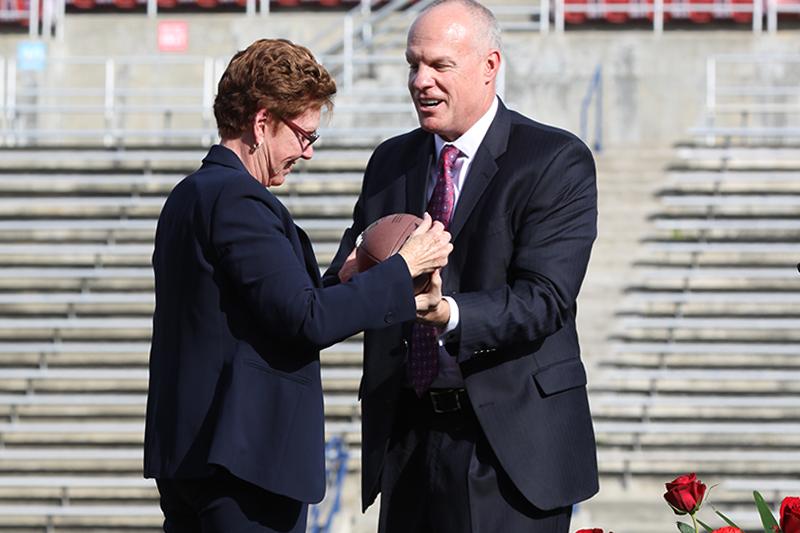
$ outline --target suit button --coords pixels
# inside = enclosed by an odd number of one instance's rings
[[[394,314],[393,312],[389,312],[385,315],[384,319],[387,324],[390,324],[394,322]]]
[[[401,344],[399,344],[389,352],[390,356],[395,357],[402,356],[404,357],[408,352],[408,341],[404,339]]]

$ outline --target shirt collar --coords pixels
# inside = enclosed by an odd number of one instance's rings
[[[474,157],[486,134],[496,114],[498,107],[498,100],[496,96],[486,113],[480,118],[462,135],[454,141],[448,142],[443,139],[437,134],[434,135],[436,158],[438,159],[442,149],[445,144],[451,144],[458,148],[464,156],[471,160]]]

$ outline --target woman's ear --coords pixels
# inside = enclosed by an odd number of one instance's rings
[[[272,127],[273,120],[271,115],[264,107],[258,110],[253,119],[252,127],[253,143],[253,149],[258,148],[261,144],[265,142],[268,128]]]

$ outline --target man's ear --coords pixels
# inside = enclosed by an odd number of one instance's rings
[[[495,79],[499,72],[502,59],[499,50],[494,49],[489,52],[484,61],[484,75],[487,81],[491,81]]]

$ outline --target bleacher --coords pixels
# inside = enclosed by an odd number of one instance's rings
[[[758,526],[750,492],[760,489],[773,506],[800,489],[800,420],[797,415],[800,398],[800,318],[800,277],[796,268],[800,255],[800,151],[794,111],[800,91],[762,114],[753,111],[769,92],[763,78],[749,78],[748,102],[743,101],[736,135],[732,135],[725,121],[730,109],[708,109],[707,126],[693,130],[693,138],[675,148],[675,161],[656,195],[660,209],[650,217],[647,235],[634,259],[634,268],[615,327],[613,352],[597,362],[591,376],[591,398],[600,448],[600,464],[605,476],[616,476],[623,485],[670,479],[671,473],[696,472],[710,483],[722,483],[712,496],[716,506],[748,527]],[[761,136],[764,127],[774,129],[768,140]],[[752,57],[749,62],[771,63],[772,59]],[[776,115],[774,108],[782,106],[789,111]],[[732,62],[747,63],[741,56]]]
[[[110,518],[154,531],[160,519],[152,483],[141,480],[141,451],[153,293],[150,259],[156,217],[166,196],[177,180],[199,162],[203,151],[193,147],[194,162],[174,161],[184,172],[174,172],[115,170],[111,159],[104,172],[74,173],[69,159],[63,163],[67,171],[55,175],[31,162],[44,157],[42,152],[28,151],[29,160],[0,172],[0,266],[0,429],[0,528],[53,524],[58,531],[81,531],[110,524]],[[300,168],[277,193],[314,240],[317,256],[323,266],[329,261],[348,222],[360,184],[360,171],[366,160],[345,160],[338,170],[316,171]],[[355,397],[360,375],[360,346],[357,339],[325,351],[323,377],[329,434],[357,433],[357,405]]]
[[[92,58],[52,58],[54,68],[65,70],[79,65],[84,75],[80,83],[40,87],[36,98],[5,80],[0,123],[0,335],[0,531],[157,531],[161,520],[153,483],[141,479],[141,452],[153,286],[150,258],[155,222],[164,199],[176,182],[196,167],[214,135],[206,104],[225,58],[161,57],[157,66],[143,58]],[[648,487],[634,495],[637,501],[658,500],[660,484],[685,471],[696,471],[712,482],[724,482],[713,498],[733,514],[743,512],[751,489],[761,489],[772,502],[800,487],[800,419],[794,414],[800,404],[800,312],[800,279],[795,266],[800,258],[800,130],[790,109],[797,87],[778,88],[765,79],[763,85],[715,83],[706,95],[708,114],[675,151],[675,164],[655,197],[660,207],[648,222],[647,237],[633,253],[634,271],[613,332],[613,350],[590,362],[590,395],[596,422],[603,489]],[[354,27],[318,53],[337,75],[341,89],[332,123],[325,125],[313,161],[299,164],[284,186],[274,190],[311,236],[324,269],[350,216],[366,161],[377,141],[416,124],[402,85],[404,32],[413,12],[393,11],[405,3],[395,0],[384,9],[353,16]],[[664,21],[684,19],[697,26],[719,19],[752,22],[754,2],[602,2],[568,1],[497,6],[504,29],[534,36],[565,16],[567,26],[647,22],[661,8]],[[350,446],[350,468],[358,467],[360,431],[356,393],[362,369],[359,336],[322,353],[327,436],[341,438]],[[195,72],[196,86],[161,87],[147,69]],[[728,64],[745,79],[754,73],[730,58],[716,58],[719,73]],[[611,522],[593,525],[625,533],[625,523]],[[139,4],[118,1],[120,12]],[[791,21],[791,12],[778,10],[781,20]],[[124,70],[126,85],[114,74]]]

